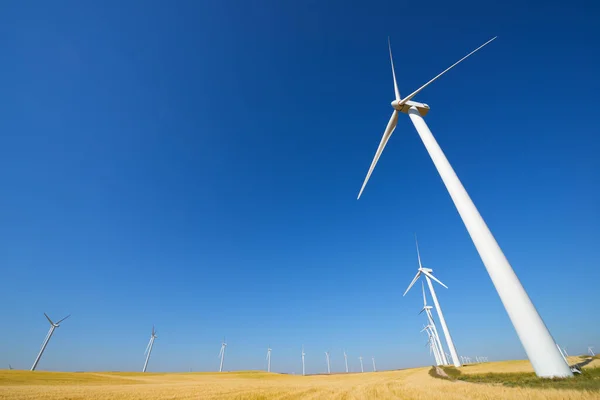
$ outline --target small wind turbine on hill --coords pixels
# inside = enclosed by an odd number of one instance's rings
[[[427,104],[411,101],[414,97],[429,85],[451,69],[495,39],[494,37],[465,56],[406,97],[402,99],[397,85],[391,49],[388,41],[394,85],[395,99],[391,104],[394,109],[358,196],[360,197],[384,149],[396,126],[400,112],[408,114],[445,185],[496,289],[537,375],[541,377],[573,377],[572,373],[556,348],[552,336],[505,256],[428,127],[423,118],[430,110]],[[455,107],[460,112],[468,112],[469,103]],[[450,348],[455,365],[460,365],[456,352]]]
[[[305,374],[305,353],[303,345],[302,348],[302,355],[301,353],[302,359],[302,371],[303,377]]]
[[[157,338],[154,325],[153,326],[151,336],[145,351],[146,357],[145,362],[143,368],[143,372],[146,372],[147,366],[149,361],[153,346],[154,340]]]
[[[327,364],[327,373],[330,374],[330,361],[329,352],[327,351],[325,352]]]
[[[460,367],[461,365],[453,342],[440,306],[432,283],[432,279],[446,288],[448,287],[432,275],[432,269],[423,267],[421,263],[419,248],[418,243],[415,237],[419,268],[417,273],[403,295],[404,297],[422,274],[424,276],[427,283],[441,324],[452,359],[455,367]]]
[[[222,345],[219,354],[220,359],[220,363],[219,372],[222,372],[223,368],[224,359],[225,351],[227,344],[224,339],[222,343]]]
[[[273,350],[268,346],[267,355],[266,357],[268,369],[266,370],[269,372],[271,372],[271,350]]]
[[[62,319],[55,323],[50,319],[46,313],[44,314],[50,324],[50,328],[39,352],[31,368],[31,371],[34,371],[36,368],[49,341],[53,334],[55,329],[59,327],[61,322],[67,319],[70,315],[70,314]]]
[[[595,356],[595,353],[593,351],[594,347],[593,346],[589,346],[588,348],[588,352],[591,356]]]
[[[350,372],[349,371],[348,368],[347,355],[344,349],[343,355],[344,353],[345,367],[346,373]]]

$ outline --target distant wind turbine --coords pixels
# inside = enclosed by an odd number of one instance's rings
[[[222,343],[222,344],[218,357],[220,357],[220,363],[219,372],[222,372],[223,368],[224,359],[225,351],[227,344],[224,339]]]
[[[431,330],[431,325],[426,325],[428,326],[424,326],[421,332],[426,332],[428,335],[428,341],[425,346],[429,346],[430,355],[433,353],[435,361],[438,366],[442,365],[442,359],[441,355],[437,346],[437,342],[435,337],[435,333]]]
[[[304,346],[302,346],[302,374],[304,377],[305,373],[305,355]]]
[[[11,364],[7,365],[9,366],[9,370],[13,370],[13,366],[12,368]]]
[[[422,285],[422,290],[424,306],[422,310],[421,310],[419,314],[425,311],[427,316],[429,325],[433,331],[436,342],[437,347],[439,351],[442,364],[447,365],[448,361],[439,337],[437,329],[431,312],[432,306],[427,305],[427,301],[425,293],[423,280],[421,281]]]
[[[429,111],[429,105],[411,100],[415,96],[440,77],[467,58],[494,40],[494,37],[465,56],[406,97],[402,99],[397,85],[391,49],[388,41],[394,85],[395,99],[391,104],[394,109],[358,196],[360,197],[384,149],[396,126],[400,112],[408,114],[446,187],[496,289],[537,375],[541,377],[573,377],[572,373],[555,347],[552,336],[491,232],[466,191],[423,118]],[[456,366],[460,366],[455,350],[451,348],[450,350]]]
[[[330,359],[329,352],[327,351],[325,352],[327,364],[327,373],[330,374]]]
[[[451,336],[444,317],[436,295],[435,290],[431,281],[432,279],[446,288],[448,287],[432,275],[432,269],[423,267],[421,263],[420,253],[419,251],[418,242],[415,234],[416,247],[417,251],[419,268],[417,273],[403,295],[404,297],[412,287],[423,274],[428,285],[443,331],[445,335],[446,341],[451,354],[453,362],[455,367],[460,367],[461,365]]]
[[[594,348],[593,346],[589,346],[588,348],[588,352],[591,356],[595,356],[595,354],[593,350]]]
[[[374,357],[372,357],[373,369],[374,372],[378,371],[376,370],[376,366]]]
[[[61,322],[67,319],[70,315],[70,314],[65,317],[57,322],[55,323],[50,319],[46,313],[44,313],[45,316],[50,324],[50,328],[39,352],[31,368],[31,372],[35,370],[49,341],[53,334],[55,329],[59,327]]]
[[[347,355],[344,349],[344,355],[345,365],[346,373],[348,373],[349,372],[348,368]]]
[[[267,371],[270,372],[271,372],[271,351],[270,344],[268,347],[266,359],[267,359],[268,368]]]
[[[360,363],[361,369],[361,373],[364,373],[363,363],[363,359],[362,356],[359,356]]]
[[[143,372],[146,372],[147,366],[149,361],[153,346],[154,340],[157,338],[154,325],[153,326],[151,336],[145,351],[146,357],[143,369]]]

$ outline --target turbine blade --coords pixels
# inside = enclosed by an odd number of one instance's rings
[[[473,54],[497,38],[496,36],[486,42],[459,60],[429,81],[418,89],[409,95],[407,97],[400,101],[400,105],[404,104],[411,99],[426,87],[454,67]]]
[[[434,280],[443,286],[443,287],[448,288],[446,285],[436,278],[433,275],[426,271],[423,272],[423,273],[430,278]]]
[[[50,318],[45,312],[44,314],[45,316],[51,325],[55,325],[54,324]]]
[[[56,325],[60,324],[60,323],[70,317],[71,314],[68,315],[62,319],[57,322],[56,321]]]
[[[427,306],[426,297],[424,288],[424,284],[422,280],[422,292],[423,296],[424,306],[423,310],[420,312],[423,312],[424,311],[426,306]]]
[[[410,284],[404,293],[403,296],[405,296],[410,289],[418,279],[420,277],[421,271],[419,270]]]
[[[383,151],[397,124],[398,116],[398,111],[394,110],[389,121],[375,155],[370,167],[367,175],[364,181],[358,196],[357,199],[360,199],[363,191]]]
[[[388,38],[388,43],[390,58],[392,72],[393,76],[393,80],[395,93],[395,97],[397,101],[401,101],[400,93],[397,85],[396,78],[395,70],[393,60],[392,54],[391,45],[389,37]]]
[[[424,310],[425,312],[426,308],[423,308],[419,313],[419,316]]]
[[[418,260],[419,268],[423,268],[422,267],[420,256],[420,253],[418,245],[418,242],[417,237],[415,232],[416,251],[417,249]]]

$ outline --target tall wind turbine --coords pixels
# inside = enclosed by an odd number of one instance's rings
[[[327,373],[330,374],[330,361],[329,352],[327,351],[325,352],[327,364]]]
[[[46,313],[44,313],[45,316],[50,324],[50,328],[39,352],[31,368],[31,372],[35,370],[48,343],[53,334],[55,329],[59,327],[61,322],[68,318],[70,314],[65,317],[57,322],[55,323],[50,319]]]
[[[9,370],[13,370],[13,366],[12,368],[11,364],[7,365],[9,366]]]
[[[303,377],[305,374],[305,355],[304,346],[302,346],[302,371]]]
[[[411,101],[415,96],[437,79],[461,62],[495,39],[494,37],[465,56],[406,97],[402,100],[396,81],[391,46],[388,41],[394,85],[395,99],[391,104],[394,109],[358,196],[360,197],[382,153],[397,124],[399,112],[408,114],[451,197],[495,287],[537,375],[541,377],[573,377],[572,373],[560,354],[549,331],[494,237],[423,119],[430,109],[427,104]],[[450,351],[456,364],[460,364],[454,352]],[[463,106],[463,110],[469,108],[468,104]]]
[[[427,301],[425,293],[423,281],[422,282],[422,290],[424,305],[423,309],[421,310],[419,314],[425,311],[428,319],[428,323],[432,330],[434,334],[434,339],[435,337],[437,347],[440,354],[441,361],[443,365],[447,365],[448,363],[443,347],[439,338],[437,329],[431,312],[432,306],[427,305]]]
[[[423,267],[421,263],[419,248],[418,243],[415,237],[419,268],[416,275],[403,295],[404,297],[422,274],[424,276],[427,283],[440,321],[453,362],[455,367],[460,367],[461,365],[453,342],[440,306],[431,280],[434,280],[446,288],[448,287],[432,275],[432,269]]]
[[[346,373],[348,373],[349,372],[348,368],[347,355],[344,349],[344,355],[345,365]]]
[[[588,352],[591,356],[595,356],[595,353],[593,351],[594,347],[593,346],[589,346],[588,348]]]
[[[147,366],[147,365],[149,361],[153,346],[154,340],[157,338],[154,325],[153,326],[151,336],[145,351],[146,357],[143,369],[143,372],[146,372]]]
[[[225,350],[227,345],[224,338],[218,357],[220,357],[220,363],[219,372],[222,372],[224,360]]]
[[[271,351],[272,349],[268,345],[267,356],[266,356],[268,367],[268,372],[271,372]]]
[[[374,357],[372,357],[373,369],[374,372],[378,371],[376,370],[376,366]]]
[[[363,360],[362,356],[359,356],[360,363],[361,367],[361,373],[365,372],[364,371],[363,364]]]

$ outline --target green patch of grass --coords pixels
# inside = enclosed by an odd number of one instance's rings
[[[575,374],[574,378],[557,378],[549,379],[536,377],[535,373],[496,373],[474,374],[463,374],[455,367],[441,367],[448,376],[448,378],[440,376],[436,371],[435,367],[432,367],[429,372],[432,377],[445,379],[456,380],[473,383],[495,384],[499,384],[510,387],[546,388],[559,389],[572,389],[579,390],[600,391],[600,368],[583,369],[582,374]]]

